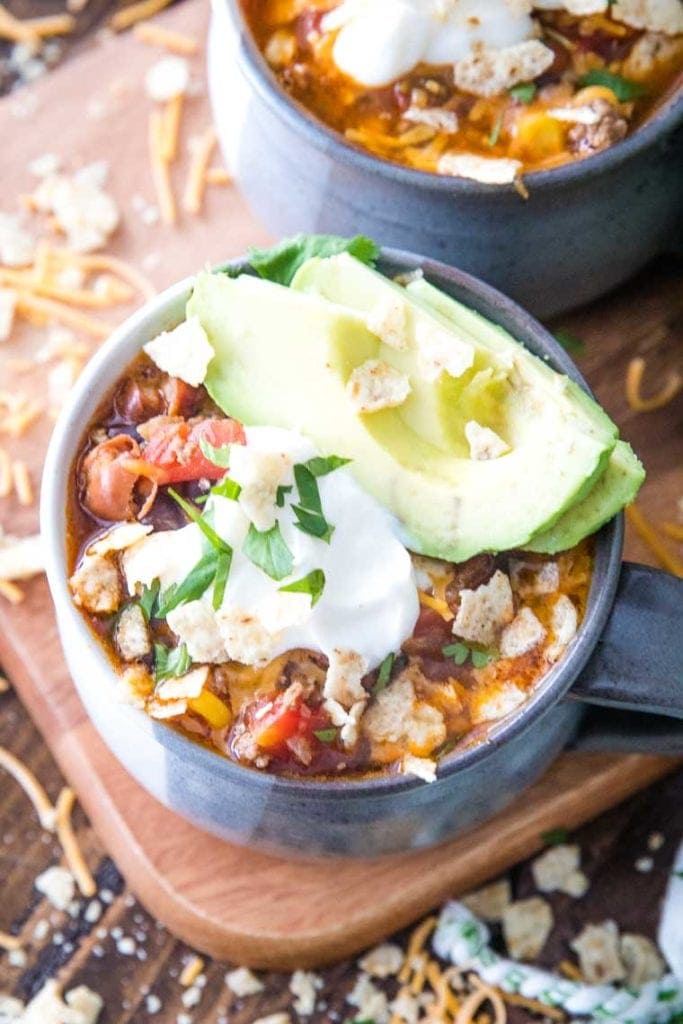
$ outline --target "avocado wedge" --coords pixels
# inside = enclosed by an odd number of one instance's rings
[[[571,548],[584,538],[594,533],[617,514],[635,498],[645,478],[645,471],[640,461],[626,441],[618,440],[612,452],[604,473],[585,497],[561,516],[552,527],[538,534],[524,546],[526,550],[550,554]],[[473,317],[483,319],[421,278],[409,284],[407,290],[420,300],[443,315],[449,317],[462,329],[471,329],[474,324]],[[575,387],[588,399],[582,389]]]
[[[370,414],[357,414],[345,388],[351,372],[367,360],[378,358],[380,341],[357,312],[316,296],[244,275],[235,279],[219,274],[200,274],[188,306],[188,315],[198,316],[215,351],[205,382],[211,396],[226,412],[249,424],[268,424],[302,431],[314,441],[323,453],[349,457],[359,482],[395,515],[403,527],[406,544],[416,551],[459,562],[477,553],[523,547],[537,534],[551,527],[564,511],[583,498],[603,471],[613,444],[611,432],[593,433],[575,428],[582,416],[568,415],[561,402],[541,402],[533,392],[524,391],[524,408],[509,419],[520,432],[527,423],[527,444],[512,445],[510,453],[487,462],[444,452],[427,437],[419,435],[400,417],[400,408],[386,408]]]
[[[571,548],[584,538],[591,535],[612,518],[635,498],[645,478],[645,471],[640,461],[627,442],[619,440],[613,450],[605,472],[585,498],[569,510],[549,529],[540,533],[524,546],[525,550],[547,554],[553,554]]]

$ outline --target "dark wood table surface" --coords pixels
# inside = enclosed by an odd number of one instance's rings
[[[21,789],[0,774],[0,931],[27,927],[34,936],[23,959],[0,953],[0,992],[29,1000],[49,977],[56,977],[67,989],[83,982],[101,994],[105,1002],[100,1024],[136,1024],[152,1020],[165,1024],[246,1024],[266,1014],[292,1009],[288,975],[264,975],[265,993],[247,1000],[237,1001],[225,984],[226,963],[205,961],[206,984],[198,1007],[184,1007],[179,976],[192,951],[152,920],[126,888],[123,879],[80,811],[76,815],[77,832],[87,859],[95,873],[103,916],[92,924],[85,917],[88,900],[82,900],[74,916],[55,910],[33,889],[34,878],[62,856],[55,839],[42,831]],[[553,967],[570,956],[569,941],[585,923],[614,919],[622,929],[655,937],[660,902],[677,844],[683,835],[683,769],[582,828],[572,839],[581,844],[584,869],[592,881],[587,896],[582,901],[551,894],[556,926],[542,956],[543,965]],[[10,687],[0,698],[0,742],[32,768],[54,799],[64,781],[24,708]],[[307,1020],[343,1022],[354,1018],[353,1010],[344,1000],[358,973],[354,962],[344,962],[322,973],[324,988],[319,995],[328,1007]],[[102,24],[111,6],[109,0],[91,0],[78,19],[78,30],[60,46],[54,60],[67,59],[70,52],[87,45],[88,35]],[[61,0],[9,0],[7,7],[20,18],[62,11]],[[532,895],[535,891],[528,862],[509,873],[516,899]],[[663,450],[671,440],[668,428],[676,423],[660,414],[643,425],[651,449],[654,430]],[[0,42],[0,94],[17,84],[8,57],[10,47]],[[661,849],[652,855],[653,869],[643,872],[636,865],[648,852],[648,836],[659,831],[666,839]],[[593,358],[589,347],[582,365],[600,394],[602,381],[591,376]],[[519,1024],[532,1018],[524,1011],[512,1010],[508,1019]],[[133,938],[134,953],[122,953],[121,938]],[[625,409],[620,420],[627,436],[634,434]],[[151,993],[160,1009],[150,1014],[146,1001]],[[681,279],[680,266],[665,271]],[[681,324],[671,325],[678,344]]]

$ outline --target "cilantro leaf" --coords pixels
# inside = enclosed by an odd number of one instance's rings
[[[335,527],[328,523],[321,514],[309,510],[297,505],[292,505],[292,509],[296,516],[297,522],[293,525],[302,532],[307,533],[329,544]]]
[[[276,493],[276,506],[279,508],[283,508],[285,504],[285,498],[293,489],[292,485],[278,485]]]
[[[619,102],[627,102],[639,98],[646,94],[648,90],[642,84],[601,68],[593,68],[581,76],[578,83],[581,87],[590,86],[605,86],[612,91]]]
[[[275,246],[267,249],[253,248],[249,249],[249,258],[252,268],[263,278],[288,286],[298,270],[310,257],[327,257],[343,252],[348,252],[363,263],[374,265],[379,256],[379,247],[371,240],[361,235],[350,239],[332,235],[313,235],[299,234],[289,239],[285,239]]]
[[[192,663],[185,643],[177,647],[168,647],[160,643],[154,643],[154,668],[155,678],[158,683],[169,678],[182,676],[187,673]]]
[[[352,460],[335,455],[331,455],[326,457],[315,457],[302,464],[316,477],[324,476],[352,461]]]
[[[200,512],[189,502],[179,495],[173,488],[169,487],[168,492],[169,494],[183,510],[186,514],[200,529],[206,538],[214,548],[227,554],[232,555],[232,549],[230,545],[222,539],[202,516]]]
[[[325,575],[322,569],[315,569],[299,580],[278,588],[282,592],[302,593],[310,595],[311,599],[311,607],[314,607],[322,595],[325,584]]]
[[[537,85],[533,82],[521,83],[509,89],[509,94],[516,100],[524,104],[528,104],[532,102],[537,92]]]
[[[337,729],[333,727],[318,730],[314,730],[314,734],[322,743],[331,743],[337,738]]]
[[[456,665],[463,665],[468,658],[471,650],[464,644],[459,642],[443,647],[442,650],[443,655],[447,657],[452,657]]]
[[[242,550],[246,557],[265,572],[270,577],[275,580],[281,580],[291,573],[293,566],[293,556],[281,533],[279,523],[276,522],[274,526],[266,531],[258,531],[254,525],[250,524],[248,533],[243,544]]]
[[[372,691],[375,696],[386,688],[391,678],[395,657],[395,654],[391,651],[383,660],[380,665],[376,682]]]
[[[568,833],[566,829],[561,827],[542,832],[541,839],[546,846],[555,846],[565,844],[568,838]]]
[[[221,606],[224,597],[227,581],[231,566],[232,556],[225,553],[219,553],[217,557],[216,569],[213,584],[212,606],[215,611]]]
[[[295,464],[293,471],[301,504],[291,505],[297,520],[295,524],[296,528],[329,543],[334,530],[333,526],[327,522],[322,512],[322,506],[316,476],[306,464]]]
[[[584,341],[565,329],[558,329],[555,333],[555,338],[568,353],[581,354],[585,349],[585,345]]]
[[[215,447],[208,442],[205,438],[199,438],[199,446],[203,454],[208,461],[217,466],[223,468],[228,468],[230,459],[230,455],[231,445],[224,445],[220,447]]]
[[[233,500],[237,500],[242,490],[241,485],[227,475],[211,488],[211,494],[227,498]]]
[[[490,650],[481,650],[471,649],[471,659],[473,667],[481,669],[497,658],[497,652]]]
[[[145,586],[138,600],[139,605],[148,624],[150,619],[156,616],[156,612],[157,600],[159,595],[160,585],[159,579],[155,577],[150,587]]]
[[[180,605],[200,598],[212,583],[216,572],[218,553],[212,547],[200,560],[181,583],[172,585],[161,595],[158,606],[157,617],[164,618],[174,609]]]

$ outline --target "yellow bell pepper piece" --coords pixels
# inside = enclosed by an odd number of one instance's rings
[[[205,719],[213,729],[222,729],[228,726],[232,719],[232,714],[230,709],[225,703],[209,690],[204,689],[198,697],[188,699],[187,704],[190,709]]]

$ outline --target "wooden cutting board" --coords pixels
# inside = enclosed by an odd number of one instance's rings
[[[175,933],[206,953],[258,967],[288,968],[320,964],[347,956],[412,920],[447,897],[477,885],[539,848],[543,831],[558,826],[573,828],[667,772],[677,762],[658,757],[567,754],[506,813],[463,839],[431,851],[374,861],[328,861],[315,865],[277,859],[235,847],[201,833],[154,802],[106,751],[85,715],[62,660],[47,586],[40,578],[25,587],[25,601],[15,608],[0,600],[0,658],[68,779],[72,782],[101,837],[142,902]],[[3,157],[3,210],[11,211],[15,198],[35,186],[26,165],[35,157],[53,151],[69,169],[98,158],[111,162],[110,190],[121,204],[123,224],[109,251],[136,264],[161,288],[208,262],[225,259],[268,239],[234,189],[210,189],[201,217],[182,216],[176,228],[145,224],[135,208],[154,200],[146,153],[148,109],[141,82],[156,53],[131,37],[104,36],[48,78],[0,102],[0,137],[12,140]],[[650,473],[640,504],[653,519],[675,519],[677,499],[683,494],[682,402],[644,417],[629,412],[623,396],[624,369],[633,353],[647,356],[655,389],[666,370],[681,362],[681,266],[664,260],[626,288],[592,308],[562,321],[587,344],[580,363],[603,403],[641,454]],[[22,329],[0,353],[0,389],[41,397],[46,395],[46,368],[30,360],[45,338],[41,329]],[[26,459],[37,482],[52,421],[47,412],[24,438],[0,440],[14,457]],[[185,147],[172,177],[180,195],[187,168],[187,141],[210,122],[206,95],[200,90],[188,105],[183,132]],[[204,38],[208,8],[199,0],[189,0],[160,16],[160,23]],[[25,534],[37,529],[37,507],[22,508],[13,497],[0,500],[0,523],[7,532]],[[646,562],[650,554],[635,537],[628,537],[628,556]],[[203,60],[194,58],[196,82],[203,85]]]

